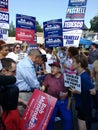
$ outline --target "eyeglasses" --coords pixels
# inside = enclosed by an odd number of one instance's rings
[[[16,47],[16,49],[20,48],[21,47]]]

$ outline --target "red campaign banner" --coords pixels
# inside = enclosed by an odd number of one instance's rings
[[[57,99],[39,90],[35,89],[32,95],[28,104],[28,106],[25,111],[22,118],[20,127],[21,129],[22,130],[46,130],[46,128],[52,114],[54,107],[56,103]]]
[[[35,32],[34,30],[24,29],[20,28],[16,28],[16,40],[18,40],[28,42],[34,44],[35,44],[34,40]]]

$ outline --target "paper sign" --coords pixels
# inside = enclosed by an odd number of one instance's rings
[[[3,12],[0,11],[0,28],[5,29],[9,29],[9,13]]]
[[[35,43],[34,40],[35,31],[33,30],[24,29],[20,28],[16,28],[16,40],[24,41],[34,44]]]
[[[72,74],[64,73],[64,83],[66,87],[74,88],[74,89],[79,91],[80,93],[81,91],[81,77],[75,74]]]
[[[66,30],[68,29],[63,29],[63,40],[64,46],[71,47],[69,46],[73,46],[78,47],[79,45],[80,38],[82,34],[82,30],[80,29],[70,29]]]
[[[68,7],[66,14],[66,18],[75,19],[83,19],[85,15],[86,7]]]
[[[0,0],[0,11],[3,11],[8,12],[8,0]]]
[[[40,91],[41,90],[34,90],[33,94],[32,95],[28,104],[28,106],[25,112],[24,113],[21,123],[21,130],[46,130],[47,125],[52,114],[54,107],[56,103],[57,99],[45,93]]]
[[[45,46],[46,48],[53,47],[63,46],[63,42],[62,29],[62,19],[54,19],[56,20],[52,20],[44,22],[43,21],[44,32]]]

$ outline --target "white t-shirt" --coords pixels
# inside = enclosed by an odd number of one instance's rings
[[[57,60],[52,56],[54,55],[47,53],[49,54],[46,54],[47,61],[46,64],[46,71],[49,73],[51,73],[51,67],[48,65],[54,62],[55,61]]]
[[[11,52],[7,54],[9,55],[6,56],[6,58],[10,58],[14,60],[16,62],[18,62],[18,54],[13,53],[15,52]]]

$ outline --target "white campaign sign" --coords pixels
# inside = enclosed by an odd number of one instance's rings
[[[73,46],[78,47],[79,45],[80,38],[82,33],[82,30],[80,29],[63,29],[63,42],[64,46],[68,46],[67,47]]]
[[[74,88],[74,89],[79,91],[80,93],[81,91],[81,77],[76,75],[77,74],[72,74],[64,73],[64,83],[66,87]]]
[[[9,29],[9,13],[1,12],[0,13],[0,28],[7,29]]]
[[[84,25],[84,20],[72,20],[68,21],[65,21],[64,23],[64,27],[65,29],[69,29],[72,28],[70,29],[75,28],[82,29]]]

